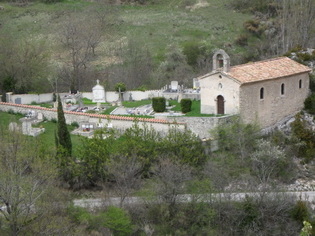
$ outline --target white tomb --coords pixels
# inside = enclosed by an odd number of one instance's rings
[[[92,88],[93,98],[93,102],[99,103],[106,102],[105,99],[105,91],[104,87],[99,84],[99,80],[97,80],[97,85]]]

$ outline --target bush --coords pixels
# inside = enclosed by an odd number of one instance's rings
[[[314,74],[310,74],[310,90],[313,92],[315,92],[315,75]]]
[[[312,94],[312,95],[305,99],[304,104],[304,109],[308,111],[311,114],[315,114],[315,94]]]
[[[181,111],[184,113],[190,112],[191,110],[192,103],[191,99],[182,99],[180,103],[181,103]]]
[[[120,92],[125,92],[126,90],[126,85],[123,83],[117,83],[115,86],[115,91],[118,92],[119,92],[119,88],[120,90]]]
[[[240,46],[247,46],[248,44],[248,36],[244,34],[242,34],[236,39],[235,43]]]
[[[131,220],[129,216],[123,209],[116,207],[110,206],[106,212],[100,214],[99,217],[100,221],[102,221],[103,226],[107,227],[106,228],[110,229],[114,236],[118,236],[131,235],[132,231],[132,225]]]
[[[72,126],[78,128],[79,126],[78,122],[74,121],[76,122],[72,122],[71,125]]]
[[[152,99],[152,106],[154,111],[157,112],[164,112],[166,109],[166,99],[163,97],[155,97],[153,98]]]
[[[304,220],[305,221],[309,220],[310,216],[310,215],[306,202],[299,200],[293,208],[291,212],[291,214],[292,218],[302,224]]]
[[[57,98],[56,93],[53,93],[53,102],[56,102],[57,100]]]
[[[52,123],[57,123],[57,119],[53,118],[51,120]]]
[[[197,59],[203,54],[201,53],[205,50],[202,50],[202,45],[198,42],[192,41],[188,41],[190,42],[185,42],[183,46],[183,54],[186,56],[188,65],[195,67],[197,64]]]

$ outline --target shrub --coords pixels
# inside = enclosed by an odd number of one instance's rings
[[[297,56],[300,60],[306,62],[304,61],[308,61],[312,60],[312,55],[311,55],[308,53],[297,53]]]
[[[126,90],[126,85],[123,83],[117,83],[115,86],[115,91],[118,92],[119,92],[119,88],[120,90],[120,92],[125,92]]]
[[[153,98],[152,99],[152,106],[154,111],[157,112],[164,112],[166,109],[166,99],[163,97],[155,97]]]
[[[248,44],[248,36],[244,34],[242,34],[236,39],[235,43],[240,46],[247,46]]]
[[[258,36],[259,37],[262,33],[263,32],[261,27],[260,26],[260,22],[257,20],[249,20],[244,23],[244,27],[246,30],[254,35]]]
[[[110,229],[113,234],[113,235],[118,236],[131,235],[132,231],[132,225],[131,220],[129,216],[123,209],[116,207],[110,206],[107,210],[107,211],[99,215],[99,218],[102,223],[106,228]]]
[[[186,56],[188,65],[193,66],[193,67],[197,65],[197,61],[198,57],[202,54],[203,51],[200,43],[195,41],[188,41],[190,42],[185,42],[183,45],[183,54]]]
[[[315,114],[315,94],[312,94],[312,95],[305,99],[304,103],[304,107],[306,111],[307,110],[310,114]]]
[[[315,92],[315,75],[314,74],[310,74],[310,90],[313,92]]]
[[[6,102],[6,95],[5,91],[2,95],[1,100],[2,102]]]
[[[51,121],[53,123],[57,123],[57,119],[56,118],[52,118]]]
[[[56,102],[57,100],[57,98],[56,93],[53,93],[53,102]]]
[[[291,212],[291,214],[292,218],[302,224],[304,220],[309,220],[310,216],[310,214],[306,202],[299,200],[293,208]]]
[[[78,122],[75,121],[71,123],[71,126],[78,128],[79,126]]]
[[[190,112],[191,110],[192,103],[191,99],[182,99],[180,103],[181,103],[181,111],[184,113]]]

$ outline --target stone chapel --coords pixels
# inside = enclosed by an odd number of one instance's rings
[[[304,101],[309,94],[309,73],[311,69],[286,57],[281,57],[250,63],[234,66],[230,66],[230,58],[224,50],[218,50],[213,57],[213,68],[212,72],[198,78],[201,91],[201,113],[206,114],[239,114],[244,122],[248,123],[257,122],[263,128],[270,127],[285,118],[294,114],[302,109],[304,105]]]

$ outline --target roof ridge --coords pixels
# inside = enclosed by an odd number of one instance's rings
[[[289,58],[284,56],[282,56],[280,57],[272,58],[259,61],[251,62],[249,62],[242,64],[231,66],[231,70],[233,68],[245,66],[247,65],[258,64],[266,62],[275,61],[275,60],[284,59],[284,58],[292,60],[292,59]]]

